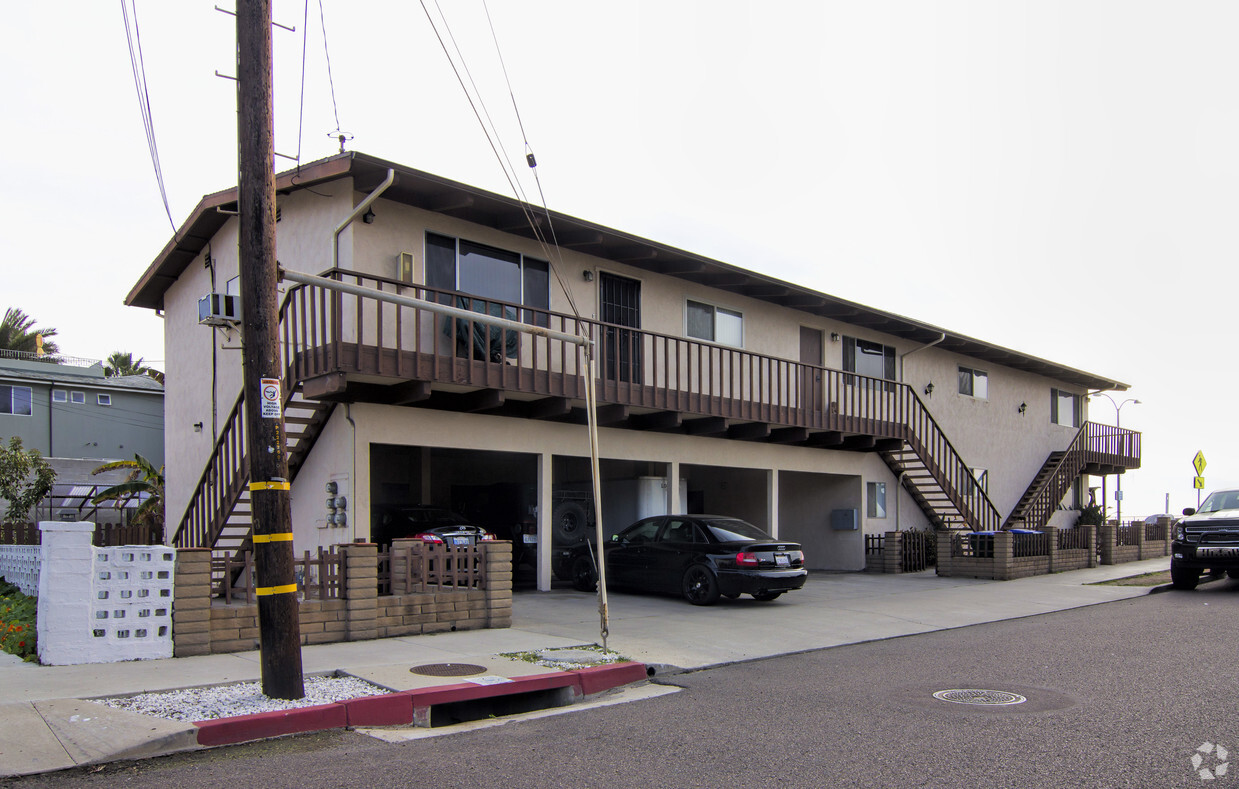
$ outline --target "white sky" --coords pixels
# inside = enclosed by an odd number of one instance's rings
[[[1190,458],[1203,449],[1209,488],[1238,481],[1233,317],[1239,193],[1238,5],[1232,1],[817,0],[813,2],[490,0],[490,11],[549,204],[553,209],[1129,383],[1122,426],[1144,431],[1144,467],[1125,476],[1125,517],[1195,504]],[[1,308],[18,305],[58,333],[62,353],[95,358],[127,349],[161,366],[163,325],[151,312],[123,307],[123,297],[172,234],[158,194],[135,96],[120,3],[10,4],[0,62],[5,111]],[[502,193],[511,192],[418,3],[323,0],[340,125],[357,136],[349,147]],[[154,122],[173,219],[180,224],[202,195],[236,183],[235,85],[213,73],[235,74],[235,20],[214,10],[215,0],[137,3]],[[276,150],[297,153],[302,29],[309,29],[302,160],[309,161],[336,151],[317,1],[305,27],[303,2],[275,0],[275,17],[299,32],[276,31]],[[537,196],[480,0],[439,0],[529,195]],[[1092,419],[1113,425],[1115,409],[1104,400],[1092,403]]]

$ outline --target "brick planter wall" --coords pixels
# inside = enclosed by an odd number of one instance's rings
[[[510,627],[512,611],[511,570],[511,545],[507,541],[485,544],[486,589],[439,590],[379,596],[377,588],[377,545],[359,544],[341,546],[346,568],[344,599],[302,601],[298,607],[302,645],[306,645],[460,630]],[[258,648],[257,604],[227,604],[211,598],[209,549],[179,549],[177,562],[176,603],[173,614],[173,632],[176,656],[244,651]]]

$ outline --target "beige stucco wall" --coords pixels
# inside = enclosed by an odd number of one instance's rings
[[[294,517],[299,547],[364,537],[369,531],[368,444],[383,443],[586,455],[584,430],[569,425],[358,404],[352,410],[359,435],[355,437],[339,409],[294,486]],[[906,357],[904,376],[918,394],[929,380],[936,384],[933,398],[921,397],[969,465],[990,469],[990,495],[1003,515],[1013,506],[1050,451],[1066,447],[1075,431],[1049,423],[1049,390],[1062,384],[932,348]],[[168,368],[166,398],[166,443],[169,521],[178,522],[213,444],[211,404],[214,397],[218,430],[240,391],[241,350],[220,348],[240,345],[236,334],[197,326],[196,300],[211,290],[210,272],[201,255],[165,294]],[[799,325],[823,331],[825,364],[836,369],[842,364],[842,343],[830,341],[832,331],[888,344],[902,354],[919,346],[894,337],[565,249],[551,257],[583,316],[596,318],[598,277],[586,283],[582,271],[608,272],[640,280],[644,329],[683,337],[687,299],[698,300],[743,313],[745,350],[795,361],[799,358]],[[604,430],[603,453],[605,457],[845,476],[856,486],[857,506],[865,516],[864,482],[883,481],[888,483],[888,518],[864,520],[863,532],[882,532],[895,527],[895,479],[874,453],[854,453],[622,430]],[[357,221],[341,234],[339,266],[394,279],[400,252],[414,255],[416,282],[424,281],[424,235],[429,230],[545,259],[548,253],[534,241],[457,219],[380,199],[373,205],[377,220],[370,226]],[[284,267],[315,273],[331,266],[331,231],[365,195],[354,190],[349,178],[278,198],[282,217],[277,226],[277,256]],[[323,513],[323,482],[341,474],[349,475],[350,525],[345,529],[317,528]],[[210,243],[217,292],[237,273],[236,221],[231,219]],[[956,394],[956,368],[961,364],[989,373],[989,399],[980,402]],[[901,527],[925,526],[925,519],[906,493],[900,492]],[[568,301],[552,275],[551,310],[569,313]],[[1025,416],[1017,414],[1020,402],[1029,404]],[[192,431],[194,422],[204,422],[202,433]],[[780,486],[780,505],[789,496]],[[350,468],[356,446],[356,471]]]

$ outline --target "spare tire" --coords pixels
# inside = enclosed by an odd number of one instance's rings
[[[559,543],[573,545],[587,538],[588,519],[586,510],[582,503],[575,501],[564,501],[556,505],[552,513],[552,526],[555,540]]]

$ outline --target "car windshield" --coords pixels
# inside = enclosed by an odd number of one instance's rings
[[[769,540],[770,536],[764,531],[753,525],[738,519],[725,519],[721,518],[702,521],[714,539],[720,542],[728,542]]]
[[[1239,509],[1239,490],[1226,490],[1224,491],[1215,491],[1209,494],[1198,510],[1201,513],[1215,512],[1223,510]]]

